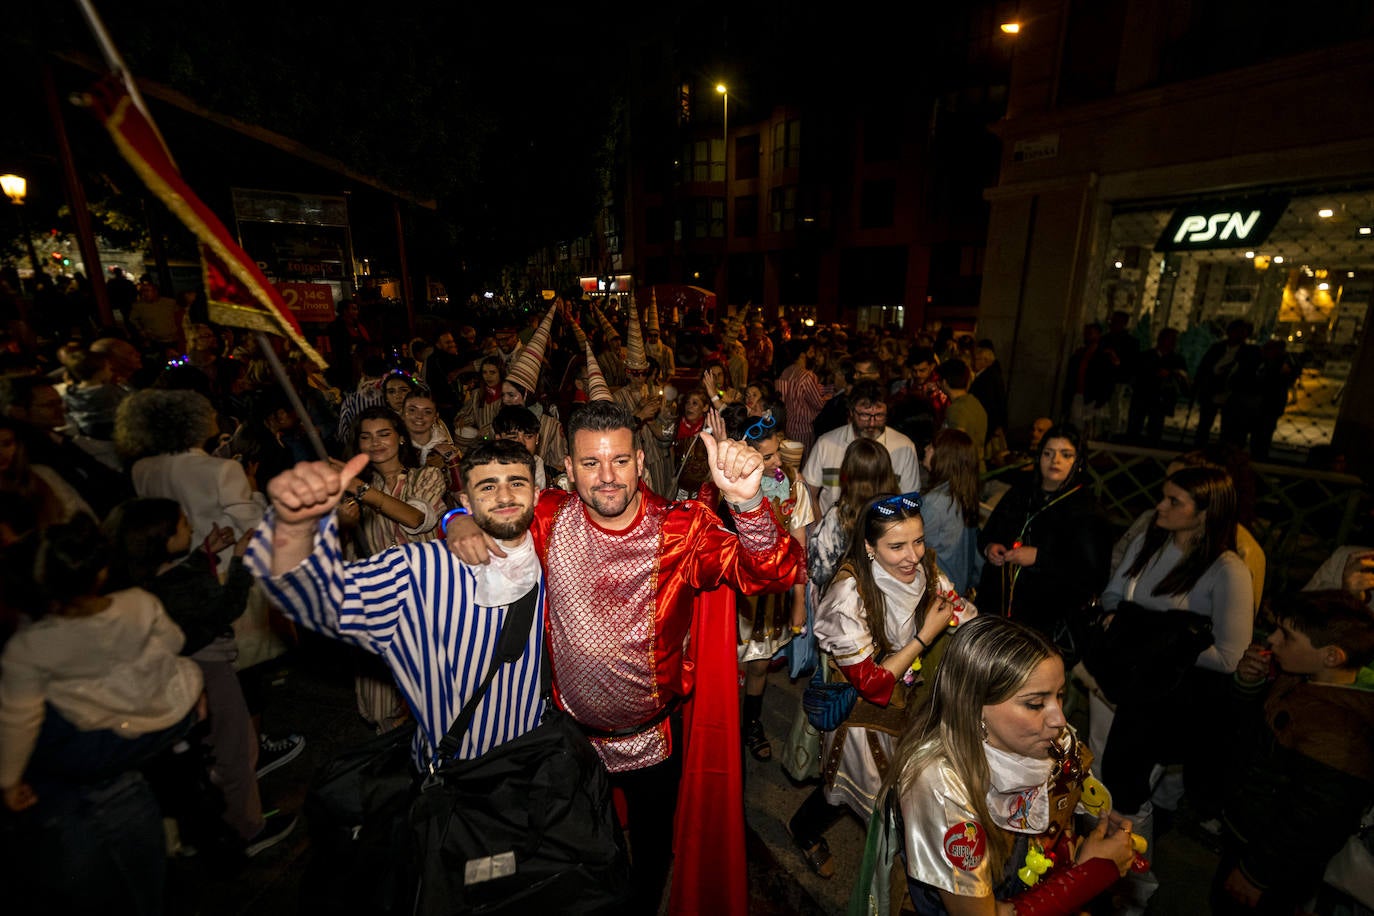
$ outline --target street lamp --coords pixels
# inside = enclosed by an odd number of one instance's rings
[[[35,292],[40,278],[43,274],[24,216],[23,208],[27,192],[27,180],[21,176],[10,174],[0,175],[0,189],[16,208],[16,214],[34,274],[33,281]]]
[[[724,83],[718,83],[715,88],[718,93],[722,95],[723,101],[723,141],[724,145],[723,156],[725,167],[724,179],[727,183],[728,189],[728,90]]]
[[[716,91],[722,95],[723,105],[723,169],[724,223],[722,229],[722,237],[724,241],[726,250],[728,253],[728,241],[730,233],[729,204],[728,140],[728,91],[725,83],[716,83]]]

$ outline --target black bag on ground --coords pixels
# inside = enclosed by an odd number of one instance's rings
[[[1181,685],[1187,672],[1195,665],[1197,656],[1214,642],[1210,619],[1197,613],[1181,610],[1153,611],[1124,600],[1118,607],[1107,625],[1100,620],[1089,629],[1083,662],[1108,700],[1117,705],[1156,698],[1174,691]]]
[[[458,914],[623,912],[627,904],[628,870],[621,834],[614,816],[607,773],[584,734],[569,716],[552,707],[539,727],[472,760],[450,760],[428,781],[409,813],[421,859],[416,911],[421,916],[454,916]]]

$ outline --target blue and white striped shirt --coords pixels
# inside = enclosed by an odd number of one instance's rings
[[[509,606],[480,606],[476,602],[477,577],[473,570],[451,554],[444,540],[396,546],[366,560],[343,563],[335,514],[322,518],[313,553],[294,569],[276,578],[271,575],[273,513],[269,511],[252,540],[244,560],[285,615],[306,627],[376,653],[386,661],[419,724],[413,755],[419,769],[426,770],[440,741],[484,677],[491,662]],[[521,659],[502,666],[475,710],[471,726],[462,738],[458,758],[474,758],[537,727],[545,710],[539,680],[544,650],[544,586],[542,572],[535,575],[539,590],[535,619]],[[539,564],[531,542],[527,541],[531,563]]]

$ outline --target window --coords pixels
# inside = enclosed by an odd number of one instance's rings
[[[687,125],[691,120],[691,99],[692,91],[690,82],[685,81],[680,85],[679,98],[679,112],[680,124]]]
[[[687,144],[682,160],[683,180],[691,182],[725,181],[725,164],[724,159],[725,143],[723,138],[693,141]]]
[[[773,170],[778,171],[784,168],[795,168],[800,165],[801,151],[801,121],[797,119],[790,119],[773,126]]]
[[[758,234],[759,218],[759,200],[757,195],[742,195],[736,197],[735,204],[734,227],[734,236],[739,237],[752,237]]]
[[[860,211],[860,228],[880,228],[893,226],[895,215],[896,179],[890,179],[869,180],[863,181]]]
[[[795,229],[797,197],[797,190],[795,185],[770,190],[770,227],[773,232],[788,231]]]
[[[736,142],[734,176],[737,180],[755,179],[759,177],[761,152],[760,137],[757,133],[752,135],[737,137]]]
[[[698,198],[693,201],[693,237],[700,239],[705,238],[723,238],[725,234],[725,198]]]

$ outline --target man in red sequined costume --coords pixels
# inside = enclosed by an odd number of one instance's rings
[[[579,498],[553,489],[542,492],[531,531],[545,566],[548,591],[548,627],[556,701],[584,727],[625,800],[638,912],[656,913],[670,861],[675,869],[671,907],[674,912],[744,913],[746,898],[733,587],[747,594],[787,591],[805,561],[762,500],[762,459],[748,445],[701,434],[711,460],[712,478],[732,512],[739,535],[727,531],[711,508],[694,500],[670,504],[640,484],[644,455],[634,447],[631,416],[611,402],[591,402],[570,417],[567,471]],[[449,547],[467,562],[480,563],[500,549],[467,520],[458,518],[448,528]]]

